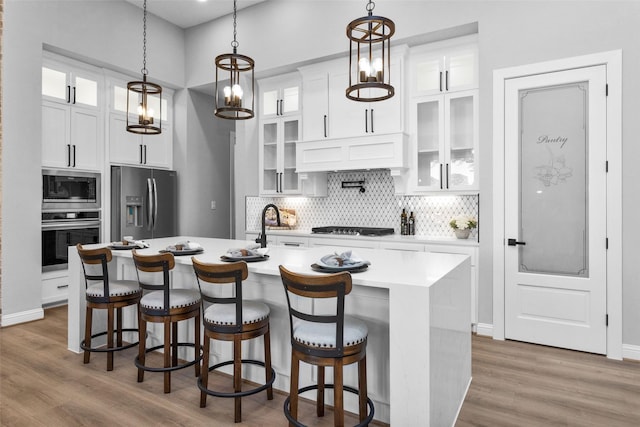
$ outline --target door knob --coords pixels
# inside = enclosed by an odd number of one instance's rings
[[[516,241],[516,239],[509,238],[507,241],[508,245],[510,246],[523,245],[527,245],[525,244],[527,243],[523,242]]]

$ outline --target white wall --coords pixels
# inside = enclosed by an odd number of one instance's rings
[[[493,120],[492,75],[494,69],[618,49],[623,49],[623,143],[624,161],[623,216],[630,224],[640,210],[640,201],[637,197],[640,169],[634,165],[640,154],[640,145],[636,140],[640,130],[640,122],[636,117],[640,108],[640,45],[636,42],[640,1],[425,1],[383,0],[376,2],[375,13],[392,19],[396,24],[396,41],[474,22],[478,22],[480,55],[480,107],[481,213],[483,234],[489,235],[502,224],[492,223],[492,124]],[[254,57],[257,74],[266,75],[289,65],[302,63],[312,58],[330,56],[348,50],[345,28],[349,21],[365,15],[364,1],[271,0],[238,12],[238,28],[239,52]],[[187,86],[200,86],[211,82],[211,60],[214,54],[226,52],[232,36],[230,19],[225,19],[202,25],[186,31]],[[639,250],[636,243],[640,237],[640,228],[630,225],[625,228],[623,270],[623,343],[640,345],[640,288],[637,284],[640,275]],[[481,323],[492,323],[492,255],[491,240],[481,241],[479,314]],[[249,130],[243,143],[247,154],[252,153],[257,158],[257,135]],[[239,197],[254,194],[258,186],[250,181]]]
[[[3,52],[3,81],[2,232],[2,316],[39,310],[41,306],[41,114],[41,69],[43,45],[49,45],[61,51],[72,53],[79,59],[116,70],[138,75],[142,66],[142,10],[128,3],[117,1],[40,1],[4,0]],[[184,86],[184,31],[162,20],[148,15],[147,30],[147,68],[154,81],[178,88]],[[176,135],[184,135],[183,125],[175,123]]]

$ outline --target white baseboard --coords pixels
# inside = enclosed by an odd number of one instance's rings
[[[41,308],[37,309],[31,310],[10,314],[3,314],[0,321],[1,326],[4,327],[37,320],[40,320],[44,318],[44,310]]]
[[[639,360],[640,362],[640,346],[636,345],[627,344],[623,344],[622,349],[622,355],[623,359]]]
[[[476,331],[477,335],[493,337],[493,325],[491,324],[478,323],[476,326]]]

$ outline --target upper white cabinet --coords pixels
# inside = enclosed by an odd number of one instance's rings
[[[411,78],[411,95],[416,96],[445,93],[478,88],[478,51],[476,43],[468,44],[468,39],[464,37],[462,45],[459,41],[436,44],[437,48],[432,45],[419,46],[411,49],[410,60]]]
[[[269,195],[278,194],[296,195],[301,193],[300,179],[296,170],[296,144],[299,140],[301,129],[301,119],[299,115],[284,117],[260,120],[259,137],[261,150],[259,154],[259,161],[261,173],[259,177],[261,194]]]
[[[47,55],[43,60],[42,73],[42,166],[61,168],[73,168],[89,170],[101,170],[102,156],[104,140],[104,129],[102,117],[103,87],[103,78],[98,69],[94,70],[87,66],[82,66],[71,61],[55,61]]]
[[[273,118],[299,114],[301,109],[300,90],[301,83],[298,73],[292,73],[286,75],[264,79],[259,81],[259,94],[260,118]]]
[[[162,132],[157,135],[141,135],[126,131],[127,119],[127,84],[124,80],[110,79],[108,87],[109,127],[108,125],[109,157],[109,163],[172,169],[173,142],[171,118],[172,92],[163,88],[162,99],[155,97],[149,98],[149,103],[154,113],[154,119],[161,119],[162,125]],[[137,98],[130,95],[129,100],[130,106],[129,111],[137,111]],[[138,118],[134,115],[129,115],[130,123]]]
[[[379,134],[402,132],[404,128],[403,116],[403,81],[404,63],[403,54],[392,56],[391,63],[391,82],[395,90],[395,95],[387,100],[374,102],[359,102],[351,100],[346,97],[346,89],[349,84],[348,59],[336,60],[301,68],[300,70],[303,76],[303,119],[305,124],[303,135],[303,141],[312,141],[324,139],[349,138]]]

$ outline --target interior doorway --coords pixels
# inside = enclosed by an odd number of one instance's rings
[[[494,148],[494,338],[518,340],[604,354],[621,359],[621,208],[620,167],[613,171],[612,164],[621,165],[619,96],[621,55],[619,51],[494,71],[494,134],[496,141]]]

